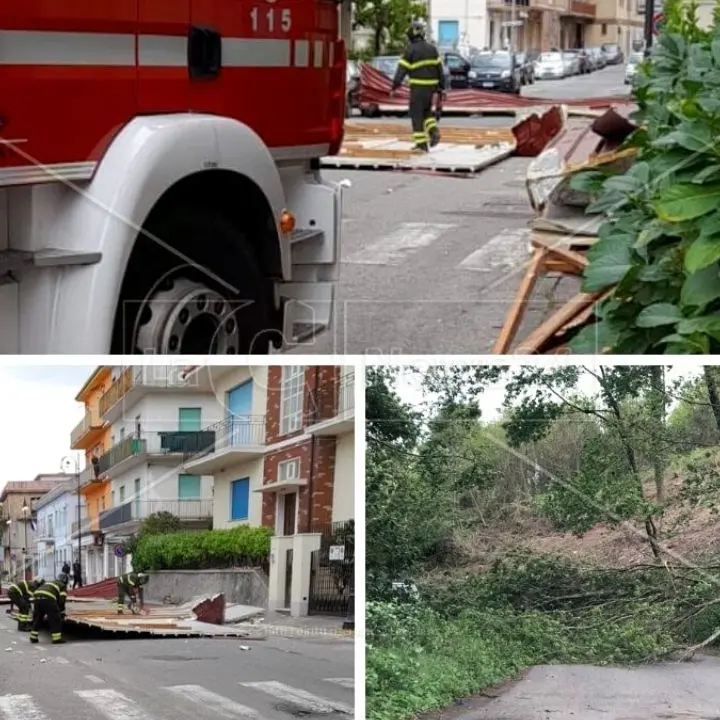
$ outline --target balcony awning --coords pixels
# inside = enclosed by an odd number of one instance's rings
[[[307,479],[295,478],[289,480],[272,482],[263,485],[262,487],[254,489],[253,492],[264,493],[268,492],[281,493],[296,491],[307,485]]]

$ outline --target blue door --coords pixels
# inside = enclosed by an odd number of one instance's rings
[[[253,427],[251,420],[253,383],[251,379],[227,392],[228,432],[230,446],[259,444],[259,442],[253,443],[252,431]]]
[[[457,43],[459,39],[459,22],[457,21],[443,20],[438,22],[438,45],[454,47]]]
[[[249,519],[250,477],[238,479],[231,483],[231,521],[245,520]]]

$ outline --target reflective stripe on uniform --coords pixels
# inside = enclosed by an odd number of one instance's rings
[[[57,640],[61,639],[62,635],[61,633],[52,633],[51,636],[51,640]]]
[[[438,79],[414,79],[410,78],[409,81],[409,85],[422,86],[427,86],[429,87],[436,86],[440,83]]]
[[[53,594],[47,591],[41,590],[40,590],[35,593],[36,596],[46,597],[51,599],[55,601],[57,601],[58,598]]]
[[[187,36],[116,34],[102,33],[0,30],[0,67],[11,65],[133,67],[187,67]],[[232,68],[251,67],[312,67],[306,54],[293,54],[290,39],[222,37],[222,67]],[[330,67],[332,42],[314,41],[312,68]],[[308,41],[297,39],[295,43]]]
[[[397,63],[409,71],[420,69],[427,67],[432,67],[437,66],[443,64],[440,58],[431,59],[427,60],[423,60],[412,63],[409,62],[402,57]]]

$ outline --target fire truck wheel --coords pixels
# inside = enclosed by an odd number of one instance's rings
[[[274,334],[271,330],[272,284],[261,271],[253,248],[236,225],[216,210],[192,208],[177,209],[148,222],[146,229],[149,234],[138,237],[125,275],[116,317],[112,352],[122,354],[266,354]]]

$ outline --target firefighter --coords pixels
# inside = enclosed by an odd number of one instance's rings
[[[409,43],[403,55],[399,61],[393,82],[391,94],[398,89],[407,75],[409,79],[410,92],[409,111],[412,124],[412,137],[415,151],[428,152],[429,148],[438,144],[440,137],[437,121],[432,113],[432,101],[435,94],[445,92],[445,77],[443,64],[436,47],[425,39],[425,30],[423,24],[415,21],[407,33]]]
[[[144,573],[128,573],[119,577],[117,582],[118,588],[118,598],[116,604],[117,614],[123,614],[125,597],[127,595],[133,600],[139,601],[140,610],[144,610],[144,586],[149,582],[149,576]],[[128,602],[128,610],[131,606],[131,602]]]
[[[31,614],[33,597],[34,592],[44,583],[44,579],[37,579],[33,581],[24,580],[10,585],[8,589],[8,596],[12,604],[18,607],[18,611],[16,615],[18,623],[18,630],[23,632],[31,630],[31,622],[32,618]]]
[[[32,629],[30,633],[30,643],[39,643],[39,634],[44,618],[47,618],[50,631],[52,644],[62,644],[66,642],[62,637],[62,622],[65,612],[65,606],[69,576],[62,572],[56,580],[44,583],[34,592],[34,608]]]

